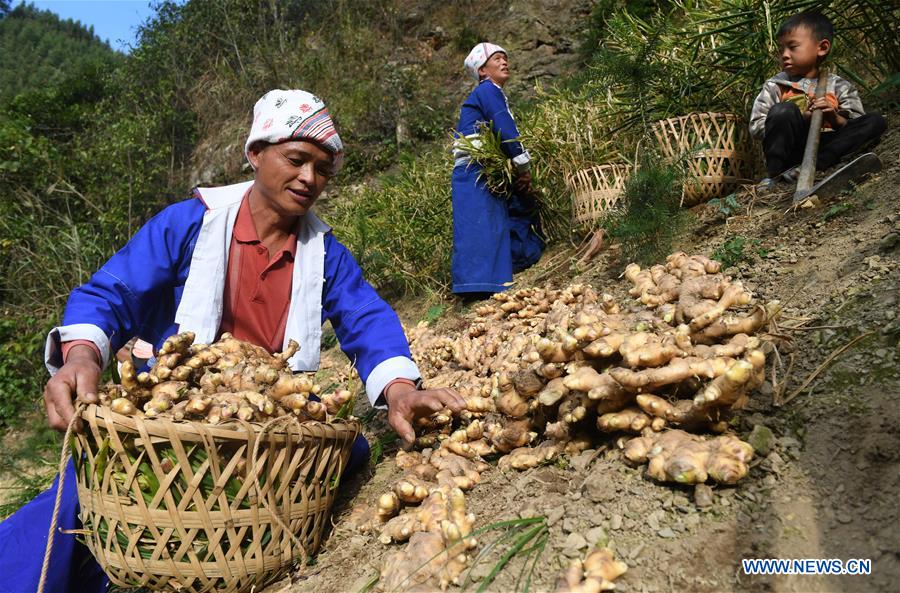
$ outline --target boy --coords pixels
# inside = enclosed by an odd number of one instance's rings
[[[751,135],[763,142],[768,178],[763,180],[763,186],[772,187],[775,178],[780,175],[786,182],[795,182],[802,157],[813,109],[823,110],[823,128],[815,167],[821,171],[834,166],[843,157],[870,142],[878,139],[885,130],[887,124],[879,114],[865,114],[857,91],[850,83],[834,74],[828,74],[827,89],[824,98],[815,99],[815,90],[821,65],[830,52],[834,27],[827,17],[817,12],[805,12],[793,16],[786,20],[777,33],[780,59],[783,71],[765,82],[753,105],[750,124]]]

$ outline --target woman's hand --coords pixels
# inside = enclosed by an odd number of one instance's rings
[[[531,192],[531,187],[532,177],[530,171],[525,171],[516,177],[513,184],[516,193],[521,196],[529,196]]]
[[[445,388],[430,390],[418,390],[412,385],[398,382],[390,386],[384,395],[388,405],[388,422],[406,444],[412,444],[416,437],[412,422],[418,418],[427,416],[448,407],[453,413],[458,413],[465,408],[465,400],[454,390]]]
[[[100,363],[95,352],[89,346],[76,345],[69,352],[65,363],[47,383],[44,390],[44,401],[50,427],[65,432],[74,414],[73,398],[77,396],[78,400],[88,403],[95,403],[99,401],[96,393],[101,375]]]

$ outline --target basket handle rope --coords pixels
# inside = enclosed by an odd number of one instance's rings
[[[299,420],[293,416],[288,415],[275,418],[265,423],[256,435],[250,459],[251,463],[250,471],[254,477],[258,494],[262,491],[262,485],[260,482],[260,472],[257,467],[259,459],[259,446],[263,439],[267,431],[280,425],[294,426],[299,427]],[[305,565],[309,557],[304,545],[300,540],[270,505],[266,496],[260,496],[259,499],[263,506],[270,514],[272,518],[283,530],[287,534],[300,550],[303,565]]]
[[[40,577],[36,593],[43,593],[46,583],[46,579],[50,561],[53,543],[57,525],[65,477],[65,471],[70,455],[70,442],[72,438],[74,428],[85,408],[85,403],[77,400],[73,416],[68,425],[64,436],[58,471],[58,482],[54,505]]]

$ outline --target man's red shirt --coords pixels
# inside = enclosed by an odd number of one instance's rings
[[[224,293],[223,314],[219,329],[219,333],[229,332],[239,339],[259,345],[274,353],[282,350],[287,317],[291,296],[291,289],[297,242],[297,230],[296,225],[280,249],[271,255],[259,239],[250,210],[248,197],[245,196],[238,213],[232,235]]]

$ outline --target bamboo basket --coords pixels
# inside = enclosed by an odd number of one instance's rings
[[[284,573],[297,559],[315,553],[321,541],[339,479],[360,428],[356,421],[331,423],[297,422],[291,417],[279,418],[262,426],[241,421],[218,425],[124,416],[91,404],[80,414],[85,428],[72,443],[85,542],[114,585],[186,592],[241,592],[260,587]]]
[[[683,205],[690,206],[732,193],[740,184],[750,183],[754,172],[754,154],[746,122],[739,115],[716,113],[697,113],[656,122],[652,128],[664,155],[673,162],[686,156],[688,177],[683,190]]]
[[[572,203],[573,219],[576,225],[592,226],[606,215],[617,205],[622,193],[631,168],[625,164],[603,164],[586,169],[580,170],[566,177],[566,182],[572,192]]]

